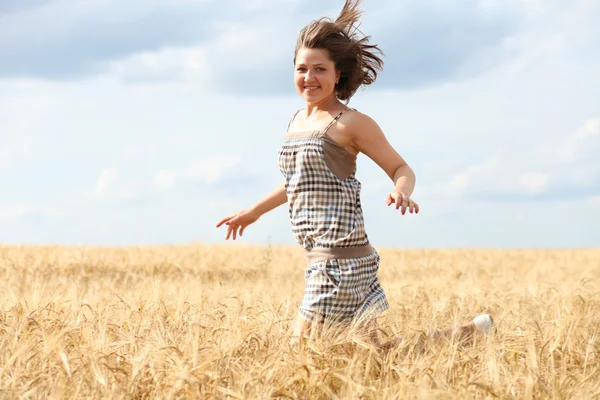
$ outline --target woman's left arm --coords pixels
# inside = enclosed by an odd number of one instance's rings
[[[366,115],[358,113],[353,113],[354,117],[348,127],[350,132],[350,145],[373,160],[390,178],[394,184],[392,191],[386,196],[386,205],[396,204],[396,209],[401,208],[402,215],[408,210],[410,213],[419,212],[419,207],[410,197],[415,189],[416,177],[414,171],[400,155],[391,145],[378,125],[374,120]]]

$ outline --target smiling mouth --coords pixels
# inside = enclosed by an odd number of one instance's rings
[[[315,91],[319,89],[321,87],[319,86],[306,86],[303,88],[307,91]]]

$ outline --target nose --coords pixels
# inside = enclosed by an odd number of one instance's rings
[[[313,72],[310,70],[308,70],[305,75],[305,81],[310,82],[313,78]]]

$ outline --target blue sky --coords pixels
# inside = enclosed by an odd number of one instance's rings
[[[7,244],[134,245],[224,241],[224,231],[215,229],[216,221],[259,200],[282,181],[276,158],[290,116],[304,105],[294,89],[292,59],[296,36],[304,24],[322,16],[336,16],[344,2],[305,0],[165,0],[123,1],[9,0],[0,3],[0,241]],[[418,175],[414,199],[421,204],[421,214],[403,216],[383,204],[392,181],[364,155],[358,162],[368,232],[376,247],[438,247],[551,248],[600,246],[600,94],[599,1],[517,0],[428,1],[365,0],[362,29],[385,52],[385,70],[374,85],[357,93],[350,105],[373,117]],[[284,205],[247,229],[243,243],[294,244]]]

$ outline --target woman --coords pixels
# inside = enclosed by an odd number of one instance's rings
[[[380,344],[374,318],[390,307],[377,276],[380,259],[365,231],[360,196],[361,183],[355,178],[357,154],[362,153],[372,159],[392,180],[393,186],[385,200],[386,206],[393,206],[402,213],[419,213],[419,205],[411,198],[415,185],[415,174],[409,165],[392,147],[375,121],[368,116],[346,105],[360,86],[372,84],[383,65],[377,46],[368,44],[368,38],[358,36],[353,28],[362,13],[358,8],[361,0],[347,0],[340,14],[334,22],[324,18],[313,22],[302,29],[297,41],[294,60],[294,81],[297,92],[305,101],[305,108],[296,112],[290,120],[284,142],[279,153],[279,168],[286,179],[278,188],[252,207],[224,218],[216,226],[228,225],[226,240],[242,235],[246,227],[258,220],[262,215],[287,202],[294,235],[299,244],[306,250],[308,267],[305,274],[306,287],[294,333],[303,338],[315,323],[351,323],[368,326],[373,342],[387,351],[399,343],[400,339]],[[471,323],[454,330],[435,332],[431,337],[457,335],[467,339],[477,330],[487,332],[494,322],[489,315],[481,315]]]

